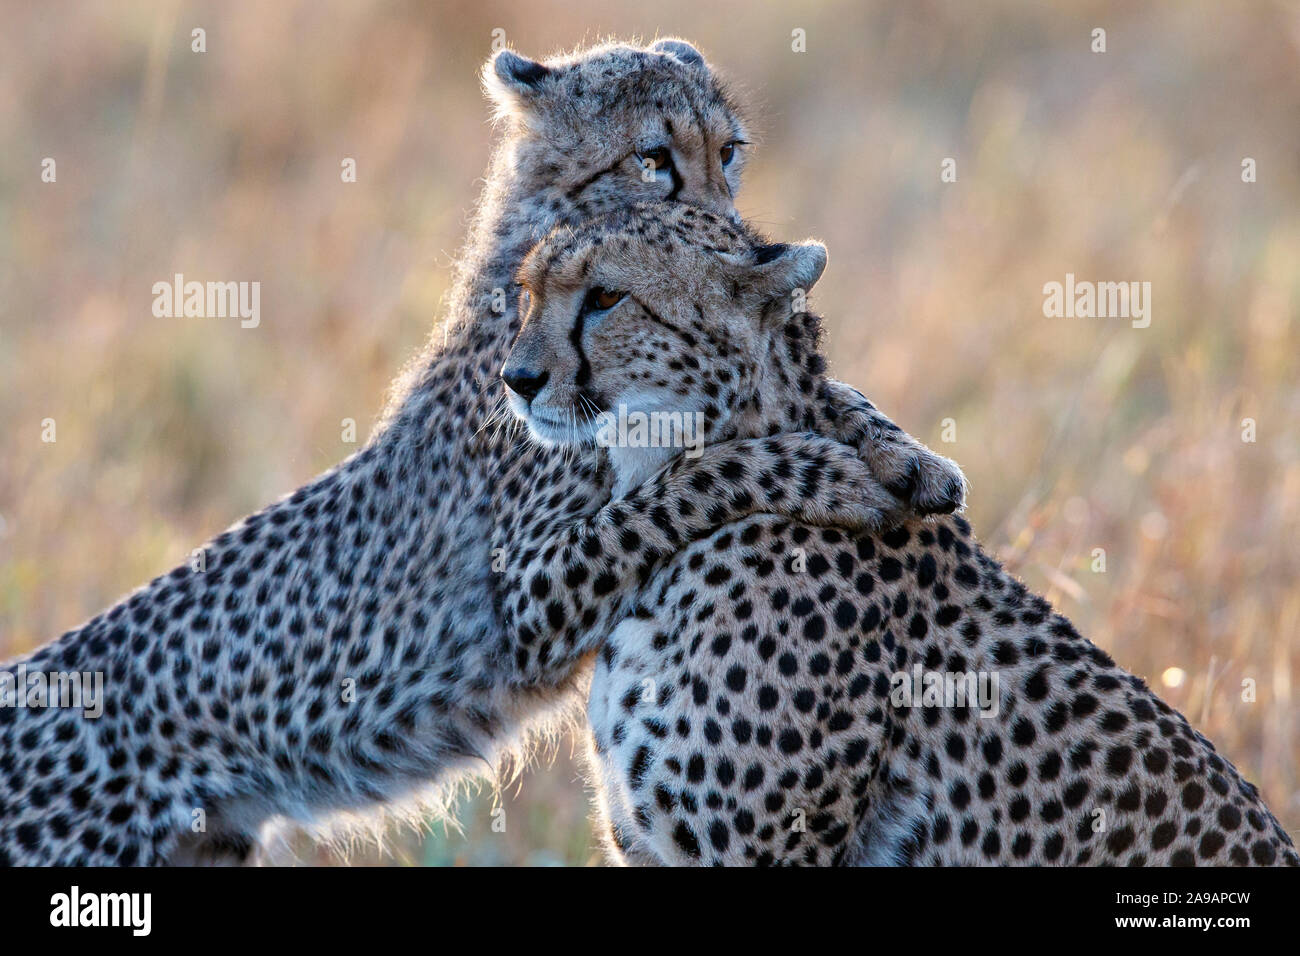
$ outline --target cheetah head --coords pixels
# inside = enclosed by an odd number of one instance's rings
[[[643,48],[615,42],[539,62],[503,49],[484,66],[483,81],[498,118],[506,122],[513,147],[506,155],[529,190],[537,190],[554,211],[572,207],[584,217],[644,200],[675,199],[735,217],[734,200],[744,166],[747,131],[733,98],[699,51],[683,40],[663,39]]]
[[[575,229],[559,228],[530,252],[520,269],[522,329],[501,371],[510,405],[538,441],[554,445],[595,444],[607,448],[615,474],[615,492],[622,495],[679,454],[698,454],[704,443],[734,436],[740,418],[768,399],[797,388],[779,363],[798,290],[809,291],[824,269],[828,254],[820,242],[769,245],[731,220],[678,203],[642,204],[587,222]]]

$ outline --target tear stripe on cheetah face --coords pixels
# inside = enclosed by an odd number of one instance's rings
[[[594,772],[608,817],[597,827],[614,859],[674,864],[1103,865],[1300,865],[1293,843],[1250,783],[1177,713],[985,554],[962,518],[946,516],[911,522],[882,534],[848,534],[761,516],[728,526],[689,546],[655,571],[639,594],[628,625],[620,624],[599,655],[589,700]],[[919,663],[927,672],[996,672],[1002,693],[996,717],[982,718],[969,708],[895,706],[892,678]]]
[[[502,395],[495,375],[518,328],[512,280],[525,250],[554,227],[639,198],[670,196],[731,214],[745,149],[721,175],[704,147],[745,128],[714,73],[682,43],[640,48],[616,43],[549,62],[540,74],[514,53],[493,60],[503,132],[456,276],[446,321],[397,383],[385,418],[363,451],[205,545],[203,572],[185,563],[27,659],[106,674],[106,713],[99,721],[72,720],[66,710],[0,710],[0,863],[139,864],[169,860],[184,834],[186,855],[240,857],[272,817],[307,823],[318,834],[342,822],[373,820],[380,804],[403,816],[412,805],[439,804],[463,774],[496,771],[507,780],[527,754],[527,743],[580,701],[581,671],[536,687],[517,681],[499,613],[499,581],[488,546],[496,528],[526,513],[530,520],[571,520],[608,496],[608,482],[596,455],[567,456],[523,446],[490,424]],[[645,133],[670,126],[676,179],[657,175],[644,182],[632,154]],[[211,846],[191,847],[195,811],[203,811]],[[507,468],[534,476],[529,486],[500,478]],[[354,681],[355,699],[341,700],[344,679]]]

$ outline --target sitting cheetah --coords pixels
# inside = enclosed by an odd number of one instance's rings
[[[350,812],[441,798],[440,785],[508,759],[524,735],[578,699],[583,670],[520,666],[519,641],[497,612],[506,599],[489,545],[506,528],[561,529],[590,514],[610,495],[603,455],[527,448],[493,425],[504,399],[497,371],[519,327],[514,273],[528,247],[555,226],[646,198],[692,202],[730,217],[746,154],[744,124],[726,91],[698,51],[682,41],[663,40],[642,48],[615,43],[541,64],[504,50],[485,69],[485,81],[505,128],[454,287],[447,326],[409,369],[381,425],[362,452],[209,542],[186,562],[7,670],[101,672],[105,683],[104,715],[90,720],[71,710],[0,708],[0,863],[124,864],[249,859],[267,822],[284,817],[310,825]],[[829,438],[845,437],[862,450],[873,474],[914,511],[952,510],[961,502],[960,471],[907,439],[851,390],[829,384],[818,396]],[[738,512],[808,513],[757,497]],[[813,491],[813,515],[825,505],[831,482]],[[855,522],[852,507],[834,511],[837,521]]]
[[[641,568],[642,585],[610,595],[593,630],[601,636],[626,611],[600,652],[587,704],[610,852],[620,862],[679,864],[1299,864],[1292,842],[1249,783],[1184,719],[980,550],[962,518],[911,519],[884,533],[853,533],[765,516],[733,524],[680,550],[664,539],[678,522],[774,479],[764,464],[741,461],[704,477],[660,516],[661,538],[623,537],[617,560]],[[686,207],[653,205],[604,216],[575,230],[557,231],[531,253],[519,274],[533,301],[503,374],[516,393],[511,402],[537,438],[561,445],[593,440],[594,423],[559,428],[578,407],[703,410],[710,441],[767,435],[802,423],[824,377],[816,317],[791,311],[791,288],[810,289],[826,263],[821,245],[764,245],[724,218]],[[515,610],[531,621],[552,598],[557,566],[566,583],[604,572],[609,548],[564,537],[541,550],[542,584],[523,571],[517,583],[535,598]],[[638,448],[611,448],[617,484],[636,483],[663,458]],[[973,675],[991,693],[949,698],[932,675]],[[637,497],[624,510],[635,516],[656,503]]]

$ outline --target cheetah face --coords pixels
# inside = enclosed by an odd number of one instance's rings
[[[572,56],[533,61],[506,49],[496,54],[484,69],[484,82],[500,116],[508,119],[517,135],[514,160],[520,169],[527,170],[555,195],[587,217],[639,201],[678,199],[732,217],[745,159],[746,132],[736,107],[701,54],[685,41],[660,40],[644,50],[624,45],[607,45]]]
[[[732,415],[754,403],[778,333],[790,313],[790,291],[811,288],[826,264],[826,250],[821,244],[767,245],[727,219],[677,203],[641,204],[569,229],[558,229],[531,252],[520,269],[522,328],[501,372],[512,409],[539,442],[555,445],[596,444],[607,448],[616,473],[616,490],[626,490],[681,453],[698,453],[704,442],[725,438]]]

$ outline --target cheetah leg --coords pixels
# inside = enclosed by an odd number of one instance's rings
[[[507,582],[516,598],[504,609],[520,682],[550,682],[570,673],[577,659],[598,648],[657,565],[687,544],[726,524],[754,514],[776,514],[823,526],[879,530],[899,519],[898,500],[877,481],[851,447],[818,435],[788,433],[760,439],[743,439],[711,446],[697,459],[682,458],[627,496],[566,528],[517,566],[507,567]]]

